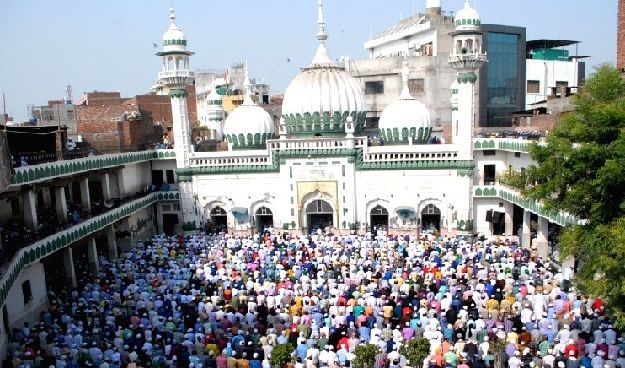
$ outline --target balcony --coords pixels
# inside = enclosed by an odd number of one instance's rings
[[[0,307],[4,304],[11,288],[24,268],[30,264],[35,263],[51,254],[93,234],[138,211],[159,201],[180,199],[180,194],[176,192],[152,192],[141,195],[118,207],[96,216],[90,218],[47,236],[17,250],[8,263],[4,264],[2,268],[4,271],[0,280]]]

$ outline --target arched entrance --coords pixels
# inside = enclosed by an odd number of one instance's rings
[[[255,214],[255,220],[257,229],[261,232],[269,228],[273,227],[273,215],[272,211],[268,208],[263,206],[258,209]]]
[[[441,224],[441,212],[439,208],[432,204],[428,204],[421,212],[421,225],[424,230],[440,230]]]
[[[378,205],[372,209],[370,213],[370,224],[372,229],[375,228],[380,230],[384,230],[388,227],[389,219],[389,215],[388,210],[380,205]]]
[[[314,200],[306,206],[307,224],[309,232],[315,232],[319,229],[323,230],[327,227],[333,227],[333,218],[334,212],[332,206],[327,202],[323,200]]]
[[[210,213],[210,217],[213,228],[215,232],[227,232],[227,212],[223,208],[219,207],[214,207]]]

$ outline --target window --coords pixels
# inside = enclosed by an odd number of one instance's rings
[[[409,79],[408,83],[409,91],[412,94],[416,94],[425,92],[424,91],[424,79],[422,78],[418,78],[414,79]]]
[[[165,205],[162,205],[162,211],[165,212],[170,212],[171,210],[171,205],[167,204],[163,204]]]
[[[75,115],[73,110],[68,110],[67,112],[67,116],[68,120],[73,120],[75,119]]]
[[[32,295],[32,291],[31,287],[30,282],[31,281],[27,280],[22,283],[22,289],[24,300],[24,305],[28,304],[33,299]]]
[[[496,151],[494,150],[484,150],[483,153],[484,156],[494,156],[496,155]]]
[[[496,169],[495,165],[484,165],[483,169],[484,175],[484,185],[494,185],[496,180]]]
[[[173,204],[173,211],[180,211],[180,205],[178,204]]]
[[[540,93],[540,81],[536,80],[528,80],[527,83],[527,93],[537,94]]]
[[[519,152],[515,152],[515,157],[520,158],[521,157],[521,153]]]
[[[367,95],[382,94],[384,93],[384,85],[383,81],[372,81],[368,82],[365,82],[365,94]]]
[[[556,81],[556,86],[558,89],[563,88],[569,87],[567,86],[569,85],[568,81]]]
[[[167,183],[171,183],[169,184],[175,183],[174,176],[174,171],[172,170],[166,170],[166,173]]]

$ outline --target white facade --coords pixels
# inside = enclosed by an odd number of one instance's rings
[[[534,104],[538,102],[545,101],[552,93],[552,88],[560,86],[577,87],[584,82],[579,80],[584,71],[580,69],[585,67],[585,64],[580,62],[575,57],[571,61],[528,59],[526,61],[526,81],[527,85],[526,94],[526,109],[532,109]],[[561,90],[556,92],[560,94]]]

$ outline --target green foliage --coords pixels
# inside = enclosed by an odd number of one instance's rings
[[[611,312],[615,315],[620,326],[625,326],[625,261],[625,198],[625,176],[623,172],[625,165],[625,80],[613,66],[599,66],[580,94],[573,97],[574,111],[565,115],[547,137],[544,145],[532,144],[530,152],[537,165],[529,167],[524,173],[517,173],[504,178],[507,183],[520,189],[523,195],[542,202],[548,210],[563,210],[584,221],[584,224],[564,231],[559,244],[562,258],[575,257],[582,264],[576,279],[576,284],[581,291],[605,299]]]
[[[294,347],[288,343],[283,344],[279,344],[274,347],[271,351],[270,363],[272,367],[281,368],[285,367],[288,363],[293,361],[293,357]]]
[[[429,340],[422,338],[414,338],[400,348],[399,353],[405,357],[409,360],[411,366],[416,367],[421,367],[425,359],[429,356],[430,350],[430,344]]]
[[[379,352],[379,346],[372,344],[361,344],[356,347],[354,352],[355,356],[353,362],[354,368],[369,368],[374,366],[376,356]]]

